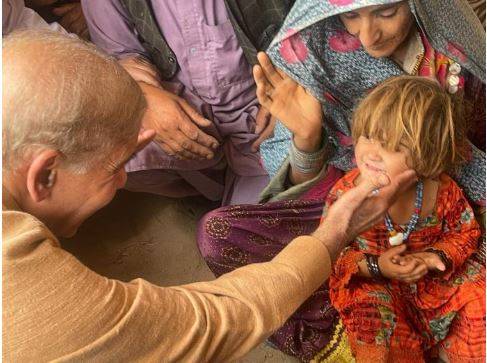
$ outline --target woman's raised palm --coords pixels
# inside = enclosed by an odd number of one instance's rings
[[[282,122],[294,135],[305,139],[316,133],[321,131],[322,114],[322,110],[320,102],[295,81],[281,71],[277,70],[272,64],[268,56],[261,51],[258,55],[259,65],[254,66],[253,74],[257,87],[257,97],[261,105],[267,109],[271,114]]]

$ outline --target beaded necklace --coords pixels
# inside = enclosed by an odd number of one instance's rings
[[[420,212],[422,207],[423,197],[424,183],[420,179],[416,186],[416,196],[414,208],[414,211],[407,226],[405,233],[398,232],[394,229],[392,221],[389,215],[387,213],[385,219],[385,224],[389,232],[389,242],[391,246],[396,246],[401,244],[407,240],[410,234],[415,228],[419,219]]]

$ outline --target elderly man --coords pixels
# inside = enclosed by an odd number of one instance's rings
[[[61,248],[57,238],[74,234],[85,219],[110,201],[118,188],[123,187],[126,177],[124,165],[133,153],[155,134],[149,130],[138,136],[145,102],[140,88],[115,60],[77,39],[52,32],[27,32],[14,33],[4,41],[3,53],[3,357],[5,361],[19,362],[48,361],[173,361],[226,362],[241,357],[273,332],[330,274],[331,261],[356,233],[380,218],[398,187],[390,185],[369,197],[374,186],[359,187],[348,193],[330,209],[328,219],[313,236],[302,236],[293,241],[271,262],[244,267],[213,281],[166,288],[153,285],[140,279],[126,283],[106,278],[93,272]],[[404,187],[414,180],[413,172],[402,176]]]

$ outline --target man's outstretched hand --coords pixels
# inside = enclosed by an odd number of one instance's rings
[[[344,193],[328,210],[323,222],[313,234],[316,237],[322,241],[328,249],[332,258],[335,259],[344,247],[345,247],[360,233],[370,228],[381,220],[389,207],[395,200],[399,194],[411,186],[417,179],[416,172],[409,170],[402,173],[392,181],[384,174],[379,175],[373,182],[365,180],[358,186]],[[375,189],[379,189],[379,193],[372,193]]]

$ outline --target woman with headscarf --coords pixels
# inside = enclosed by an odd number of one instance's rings
[[[263,200],[278,201],[254,206],[236,206],[219,209],[207,215],[200,224],[198,243],[202,253],[213,272],[219,275],[246,264],[269,260],[295,236],[316,228],[321,216],[324,197],[342,173],[354,167],[350,122],[353,108],[367,92],[388,78],[405,73],[434,78],[454,96],[463,98],[472,138],[469,160],[460,169],[450,172],[472,203],[481,206],[485,206],[485,152],[485,128],[485,30],[466,1],[396,0],[298,0],[267,52],[278,71],[272,65],[265,54],[258,55],[261,65],[254,70],[260,102],[280,120],[275,129],[275,136],[260,147],[263,162],[274,177],[263,196]],[[270,340],[278,348],[305,361],[312,359],[335,362],[352,360],[343,328],[328,299],[328,288],[325,283]],[[482,264],[484,258],[481,254],[476,257]]]

